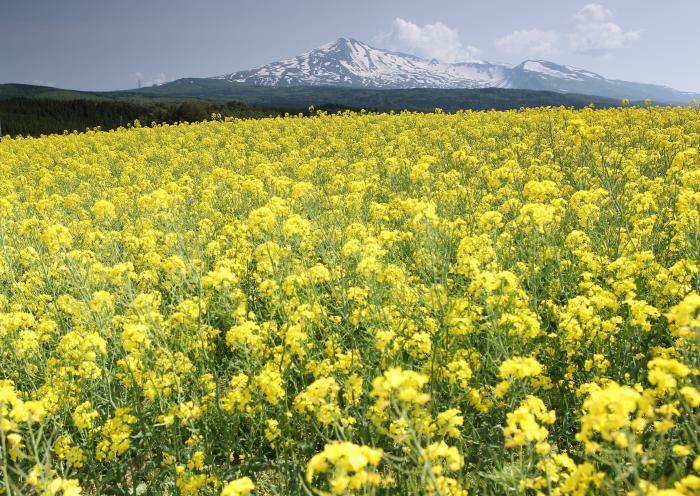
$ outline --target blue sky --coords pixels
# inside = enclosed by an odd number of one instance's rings
[[[517,0],[408,2],[395,0],[352,1],[192,0],[24,0],[20,1],[0,0],[0,82],[41,83],[69,88],[103,90],[135,87],[138,78],[146,84],[189,76],[204,77],[227,73],[290,57],[342,36],[360,39],[374,45],[451,61],[477,58],[501,62],[518,63],[527,58],[541,58],[588,69],[612,78],[664,84],[683,90],[700,91],[700,66],[697,62],[700,45],[700,0],[603,0],[594,3],[570,0]]]

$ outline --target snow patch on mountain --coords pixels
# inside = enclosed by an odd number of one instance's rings
[[[544,74],[548,76],[557,77],[566,79],[570,79],[581,80],[580,76],[577,76],[575,72],[571,70],[567,67],[568,71],[564,72],[555,69],[551,67],[540,61],[531,61],[526,61],[523,65],[523,69],[527,71],[538,72]]]

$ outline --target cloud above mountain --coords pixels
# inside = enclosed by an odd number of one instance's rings
[[[136,72],[132,75],[138,81],[141,86],[145,87],[161,85],[167,81],[166,75],[161,72],[152,77],[148,77],[141,72]]]
[[[557,45],[559,35],[553,30],[547,31],[536,29],[525,29],[515,31],[505,36],[496,39],[494,43],[495,47],[507,54],[524,54],[530,57],[539,57],[552,55],[559,52]]]
[[[398,51],[404,51],[425,57],[451,63],[455,62],[473,60],[478,57],[481,52],[477,47],[470,45],[464,45],[461,41],[458,31],[439,21],[421,26],[410,21],[397,17],[392,23],[388,32],[381,33],[373,38],[374,42],[388,49]]]
[[[613,21],[615,16],[612,11],[601,4],[591,3],[586,5],[572,16],[573,24],[564,37],[568,42],[568,51],[577,54],[596,56],[605,56],[639,39],[640,31],[627,31]],[[494,46],[504,53],[523,55],[534,57],[542,57],[558,54],[567,48],[559,41],[563,37],[555,30],[546,30],[536,28],[517,30],[498,38],[494,42]]]
[[[573,52],[591,55],[607,55],[614,51],[623,47],[631,42],[637,41],[640,37],[640,31],[626,31],[620,26],[613,22],[614,16],[612,11],[600,4],[592,3],[585,6],[574,15],[574,32],[569,35],[570,48]]]
[[[55,83],[48,81],[41,80],[38,79],[36,80],[31,81],[32,86],[33,85],[49,87],[55,87],[56,85]]]
[[[539,58],[543,58],[566,53],[594,56],[606,56],[639,39],[642,34],[637,30],[626,30],[615,22],[615,16],[610,9],[599,3],[589,3],[573,14],[567,28],[559,29],[543,29],[539,27],[519,29],[494,39],[493,46],[504,54]],[[463,42],[457,29],[449,26],[441,21],[421,25],[397,16],[387,30],[375,36],[372,41],[377,45],[391,50],[411,53],[427,58],[449,63],[477,60],[483,52],[475,46]]]

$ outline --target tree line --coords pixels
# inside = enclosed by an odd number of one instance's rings
[[[99,100],[84,99],[64,100],[37,98],[16,97],[0,101],[0,123],[3,136],[38,136],[42,134],[62,133],[66,131],[81,131],[98,127],[107,130],[129,125],[138,119],[142,124],[158,123],[197,122],[211,119],[212,114],[219,114],[223,117],[258,118],[273,115],[279,115],[278,111],[259,108],[235,101],[223,103],[213,103],[198,101],[192,101],[145,104],[131,101]]]

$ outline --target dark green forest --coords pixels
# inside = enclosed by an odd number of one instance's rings
[[[3,136],[37,136],[43,134],[62,133],[66,131],[82,131],[98,127],[105,130],[126,126],[138,120],[145,125],[155,123],[197,122],[209,119],[215,113],[225,117],[256,118],[277,115],[276,111],[260,109],[234,101],[222,103],[215,103],[196,101],[144,104],[127,101],[121,101],[102,99],[83,99],[61,100],[46,98],[15,97],[0,101],[0,122]]]

